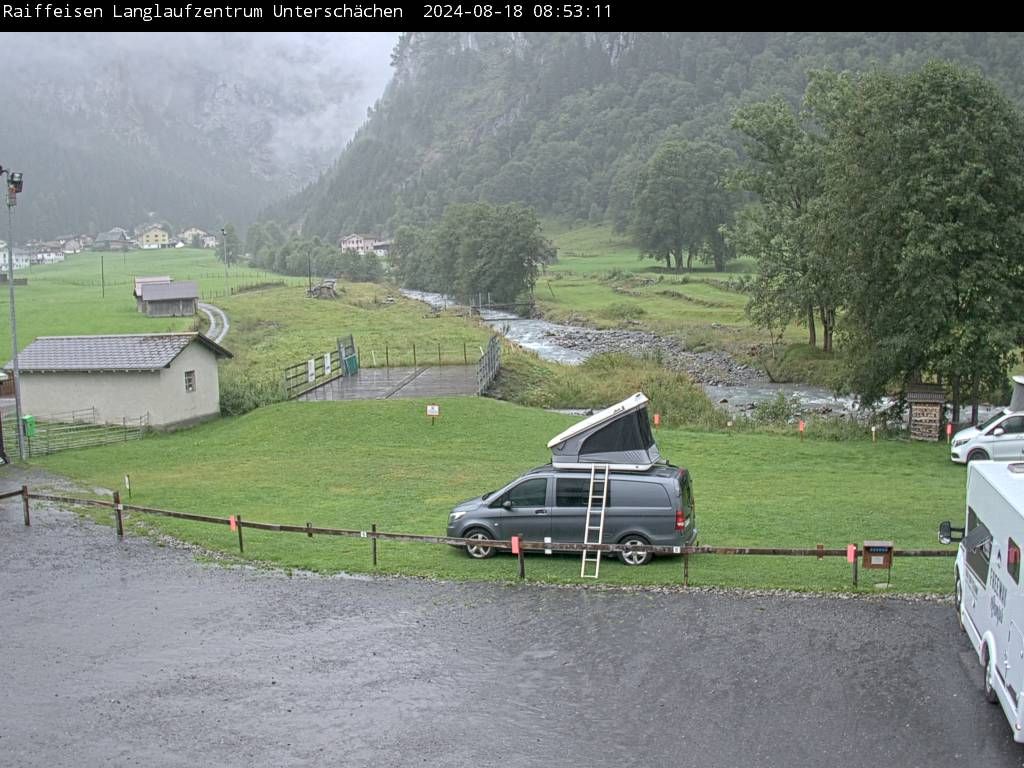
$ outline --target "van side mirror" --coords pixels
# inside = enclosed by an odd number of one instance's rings
[[[510,500],[506,499],[501,505],[503,509],[511,511],[512,507],[512,502]]]
[[[1005,434],[1005,430],[1001,427],[996,427],[992,432],[993,436],[997,437],[1001,436]]]
[[[940,524],[938,532],[938,538],[941,544],[949,544],[955,541],[960,542],[963,538],[964,532],[964,528],[954,528],[949,521],[945,521]]]

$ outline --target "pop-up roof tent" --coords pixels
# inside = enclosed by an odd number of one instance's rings
[[[1024,375],[1017,375],[1012,377],[1014,384],[1013,390],[1009,407],[1010,411],[1024,411]]]
[[[641,393],[637,393],[625,400],[593,415],[564,431],[549,441],[548,446],[552,451],[552,465],[557,468],[574,468],[596,464],[608,464],[613,469],[643,471],[662,459],[653,437],[646,408],[649,399]]]

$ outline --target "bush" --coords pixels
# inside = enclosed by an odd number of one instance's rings
[[[271,376],[237,370],[226,366],[220,373],[220,391],[221,411],[223,415],[232,416],[241,415],[258,408],[284,399],[281,382]]]

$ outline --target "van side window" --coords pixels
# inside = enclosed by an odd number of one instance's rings
[[[1006,434],[1017,434],[1024,433],[1024,416],[1014,416],[1003,421],[999,426],[1003,429]]]
[[[616,480],[612,482],[616,501],[615,506],[622,507],[655,508],[670,507],[671,503],[665,490],[661,485],[656,483]]]
[[[987,581],[991,552],[991,537],[990,533],[973,509],[968,507],[968,529],[965,538],[980,539],[981,543],[977,546],[968,546],[966,554],[966,563],[984,585]],[[976,533],[976,529],[982,529]]]
[[[1006,563],[1007,571],[1015,583],[1019,583],[1021,553],[1020,548],[1011,537],[1008,542]]]
[[[576,478],[557,478],[556,483],[556,496],[555,503],[557,507],[587,507],[590,484],[589,476]],[[609,507],[612,503],[611,498],[613,488],[609,487],[606,503]]]
[[[508,497],[514,507],[539,506],[543,507],[546,503],[547,478],[533,478],[517,485],[509,491]]]

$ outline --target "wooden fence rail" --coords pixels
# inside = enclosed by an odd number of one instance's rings
[[[240,516],[220,517],[121,503],[118,495],[113,501],[29,492],[27,485],[18,490],[0,493],[0,500],[22,495],[24,505],[25,525],[29,525],[29,499],[61,504],[91,506],[114,509],[119,521],[122,512],[134,512],[226,526],[239,531],[239,548],[243,549],[241,530],[245,528],[264,531],[301,534],[311,538],[316,535],[369,539],[373,546],[373,560],[376,565],[376,542],[384,540],[446,545],[461,547],[471,543],[505,551],[534,551],[578,553],[584,551],[608,553],[630,552],[649,553],[656,555],[682,555],[684,564],[683,583],[688,585],[689,555],[706,555],[813,557],[820,559],[827,557],[850,557],[849,547],[835,548],[789,548],[771,547],[626,545],[622,544],[586,544],[575,542],[553,542],[521,540],[516,543],[511,539],[482,541],[453,537],[378,531],[375,524],[368,529],[348,529],[317,527],[308,522],[303,525],[242,520]],[[904,557],[928,558],[935,557],[956,557],[955,549],[893,549],[893,559]],[[863,555],[863,548],[853,545],[855,558],[853,572],[855,585],[857,577],[856,561]],[[524,567],[520,557],[520,574],[524,575]],[[119,536],[124,535],[119,525]]]

